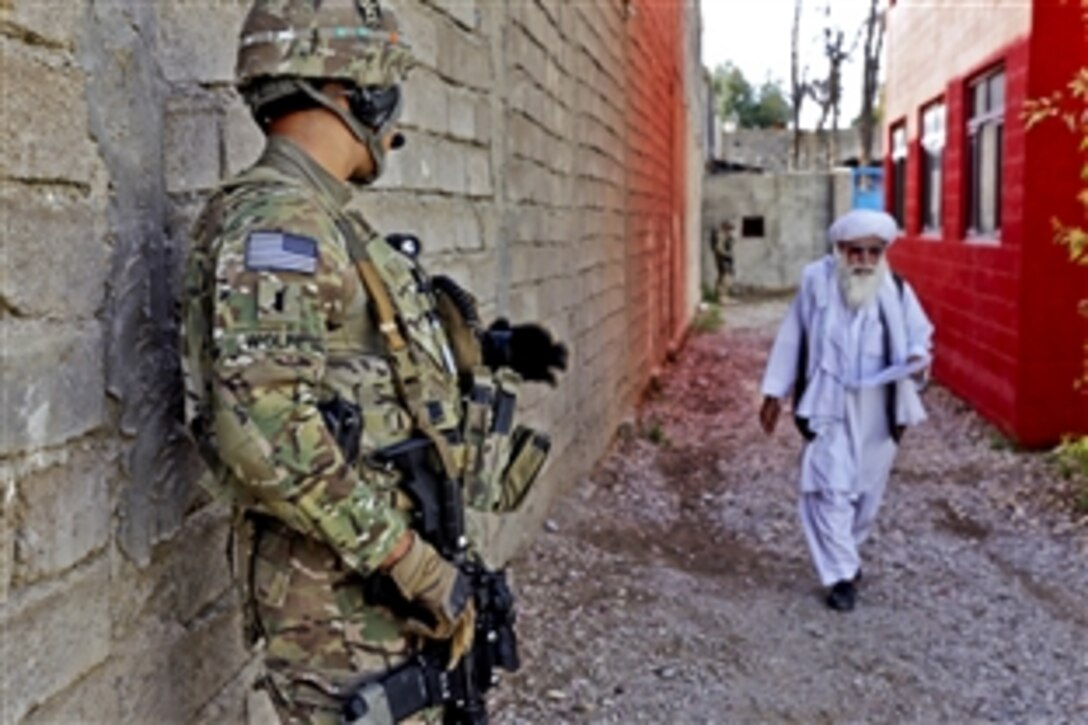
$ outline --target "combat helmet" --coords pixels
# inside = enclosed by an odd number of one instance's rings
[[[375,163],[374,181],[384,168],[385,150],[381,140],[398,118],[403,103],[399,84],[415,62],[409,47],[401,38],[396,17],[390,8],[382,8],[379,0],[255,0],[241,28],[235,82],[262,128],[267,128],[277,108],[283,108],[283,101],[303,95],[336,114],[371,153]],[[320,88],[326,81],[339,81],[349,89],[345,94],[351,107],[350,114],[334,103]]]

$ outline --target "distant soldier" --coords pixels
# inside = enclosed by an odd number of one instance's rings
[[[202,483],[236,508],[238,576],[251,640],[263,642],[263,683],[284,723],[390,722],[418,715],[444,716],[452,722],[479,722],[493,667],[516,669],[512,601],[503,574],[483,568],[464,532],[464,505],[498,513],[517,506],[540,469],[548,448],[546,436],[512,425],[519,379],[549,381],[566,365],[566,348],[538,325],[480,327],[474,299],[447,277],[428,275],[419,263],[419,241],[407,234],[381,236],[349,205],[354,189],[371,184],[384,170],[389,150],[404,144],[395,127],[403,102],[400,82],[413,62],[392,14],[375,0],[256,0],[241,29],[237,84],[269,140],[257,165],[223,184],[209,201],[195,228],[186,274],[183,316],[187,422],[212,473]]]
[[[734,271],[734,262],[733,251],[734,239],[733,235],[734,225],[729,221],[723,221],[716,232],[712,233],[711,244],[716,266],[717,276],[715,284],[715,294],[718,299],[728,296],[732,290],[732,282]]]
[[[849,611],[855,606],[857,580],[861,575],[859,548],[872,529],[903,429],[926,419],[915,381],[929,368],[933,328],[909,284],[891,272],[885,252],[898,233],[896,221],[884,212],[856,209],[839,218],[829,229],[832,253],[804,268],[800,287],[775,340],[762,385],[765,398],[758,419],[768,435],[775,429],[783,398],[793,392],[794,417],[807,441],[800,464],[800,513],[810,552],[822,584],[828,588],[826,603],[832,610]]]

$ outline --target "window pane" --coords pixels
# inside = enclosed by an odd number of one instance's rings
[[[930,159],[929,153],[923,151],[921,162],[920,185],[920,206],[921,226],[924,231],[929,228],[929,217],[928,200],[930,192],[930,175],[929,171]]]
[[[980,180],[979,161],[980,135],[976,133],[970,136],[968,150],[969,188],[969,214],[970,222],[969,226],[972,231],[977,231],[979,227],[979,216]]]
[[[762,238],[764,235],[764,216],[746,216],[742,218],[742,237],[747,238]]]
[[[925,167],[923,173],[923,193],[922,197],[923,211],[923,228],[929,231],[935,231],[940,229],[941,213],[941,172],[942,154],[938,152],[926,152],[924,159]]]
[[[900,228],[904,228],[905,193],[906,171],[906,161],[903,157],[895,161],[893,168],[893,208],[892,213]]]
[[[993,111],[999,111],[1004,108],[1005,86],[1005,75],[1002,71],[990,77],[987,83],[989,87],[989,97],[988,110]]]
[[[945,110],[943,103],[935,103],[923,111],[923,132],[922,143],[925,148],[931,150],[938,150],[943,147],[945,139],[944,114]]]
[[[997,202],[999,191],[998,125],[994,124],[987,124],[979,130],[979,216],[976,231],[986,233],[994,231],[997,227]]]
[[[982,116],[987,110],[987,105],[986,82],[978,82],[971,88],[972,98],[972,117],[975,118]]]
[[[1001,196],[1003,173],[1003,124],[996,124],[996,179],[997,197],[995,200],[995,228],[1000,229],[1002,221],[1002,215]]]
[[[901,126],[892,131],[892,154],[893,158],[901,158],[907,156],[907,148],[905,127]]]

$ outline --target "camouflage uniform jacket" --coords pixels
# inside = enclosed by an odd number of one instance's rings
[[[732,233],[716,230],[712,239],[712,251],[715,256],[723,259],[732,260],[734,241]]]
[[[397,614],[368,600],[363,581],[386,557],[409,523],[403,496],[397,489],[397,474],[369,463],[372,452],[406,439],[414,428],[411,416],[399,397],[384,344],[368,311],[366,290],[347,252],[344,224],[363,242],[397,308],[433,422],[440,431],[458,429],[461,415],[456,377],[446,361],[447,340],[432,314],[433,303],[415,262],[392,248],[346,207],[351,191],[290,142],[274,136],[255,167],[222,185],[209,201],[196,226],[185,277],[183,360],[186,382],[186,416],[222,490],[239,508],[258,513],[258,530],[243,555],[252,565],[244,575],[252,623],[267,640],[267,660],[274,669],[337,673],[385,669],[412,648]],[[361,408],[363,421],[358,464],[349,466],[319,413],[319,404],[338,397]]]

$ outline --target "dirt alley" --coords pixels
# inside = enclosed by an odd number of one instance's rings
[[[512,563],[519,602],[523,670],[505,680],[492,699],[495,723],[960,722],[964,721],[1088,723],[1088,517],[1075,517],[1050,494],[1064,485],[1045,455],[1016,452],[961,402],[935,385],[924,394],[931,420],[906,434],[874,535],[862,550],[864,574],[857,610],[846,615],[825,609],[796,515],[795,472],[801,440],[786,418],[770,440],[757,428],[758,382],[785,301],[726,304],[722,330],[694,335],[592,475],[569,486],[533,546]]]

